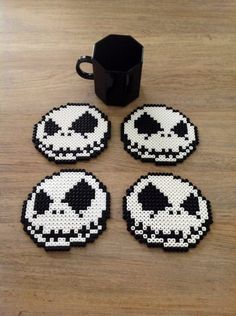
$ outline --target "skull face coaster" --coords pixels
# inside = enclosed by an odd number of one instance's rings
[[[124,144],[124,149],[132,155],[136,159],[140,159],[146,162],[152,161],[159,165],[174,165],[178,162],[181,162],[185,159],[195,150],[198,143],[198,134],[197,127],[192,124],[189,119],[180,112],[164,105],[149,104],[138,108],[133,112],[127,116],[121,126],[121,139]]]
[[[86,160],[96,156],[107,147],[107,143],[110,136],[111,125],[106,115],[104,114],[94,106],[87,104],[78,104],[68,103],[67,105],[61,106],[52,110],[42,117],[42,119],[34,126],[33,139],[32,139],[35,146],[45,157],[58,163],[74,163],[79,160]]]
[[[138,179],[136,183],[128,189],[123,201],[123,216],[127,223],[127,228],[134,237],[142,243],[146,243],[150,247],[161,247],[165,250],[172,251],[187,251],[190,247],[195,247],[209,230],[212,219],[210,203],[192,183],[172,174],[158,173],[151,173]]]
[[[72,246],[85,246],[87,242],[93,242],[106,228],[106,219],[109,218],[110,210],[110,195],[107,191],[105,186],[91,173],[89,173],[84,170],[78,170],[64,170],[47,177],[34,187],[32,193],[29,194],[28,199],[24,202],[21,220],[25,230],[38,246],[44,247],[47,250],[67,250]]]

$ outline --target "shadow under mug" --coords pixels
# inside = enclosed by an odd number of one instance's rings
[[[88,56],[81,56],[77,62],[76,69],[78,75],[85,79],[94,80],[95,92],[96,94],[105,104],[110,105],[125,106],[139,96],[143,57],[143,46],[132,37],[128,35],[108,35],[108,36],[99,41],[94,44],[93,55],[92,57]],[[88,73],[82,70],[79,66],[83,63],[90,63],[93,67],[93,73]]]

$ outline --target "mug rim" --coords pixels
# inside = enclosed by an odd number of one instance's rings
[[[134,68],[143,64],[143,58],[144,50],[144,46],[137,41],[134,37],[130,35],[114,34],[110,34],[93,44],[92,55],[92,61],[94,60],[104,69],[108,72],[115,73],[127,73],[133,70]],[[135,64],[131,67],[126,70],[113,70],[109,69],[100,62],[95,56],[96,45],[102,41],[110,37],[124,37],[129,38],[133,41],[139,46],[141,51],[140,55],[140,59],[138,63]]]

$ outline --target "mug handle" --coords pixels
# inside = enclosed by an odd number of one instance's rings
[[[94,74],[92,73],[88,73],[84,71],[80,68],[80,64],[84,63],[88,63],[92,64],[92,57],[90,56],[81,56],[78,60],[76,66],[76,70],[79,76],[80,76],[85,79],[94,80]]]

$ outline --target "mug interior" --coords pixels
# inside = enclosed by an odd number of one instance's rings
[[[138,64],[142,63],[142,52],[143,48],[141,44],[136,41],[135,39],[130,36],[124,35],[109,35],[95,44],[94,49],[93,58],[103,66],[106,70],[113,71],[120,71],[124,72],[129,70]]]

